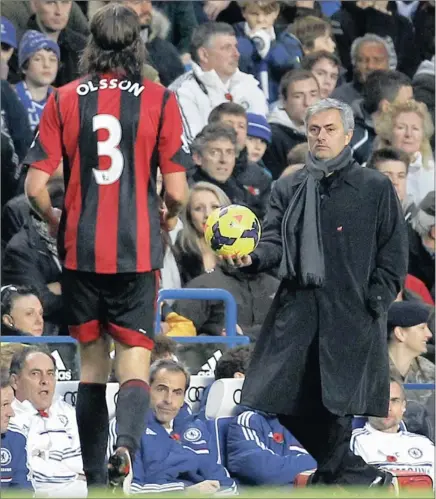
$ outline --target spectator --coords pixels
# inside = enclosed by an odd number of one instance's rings
[[[183,226],[177,237],[173,250],[179,269],[182,284],[185,284],[204,272],[210,272],[215,268],[217,261],[217,257],[206,243],[204,239],[204,225],[208,217],[213,210],[223,206],[228,206],[230,201],[226,194],[218,187],[214,184],[207,182],[197,182],[191,189],[187,203],[181,215]],[[234,139],[234,132],[230,129],[231,134]]]
[[[382,114],[386,111],[391,103],[403,103],[413,98],[413,90],[411,82],[409,78],[401,73],[394,71],[375,70],[369,75],[364,84],[363,99],[359,99],[353,102],[352,106],[355,117],[355,128],[351,144],[354,158],[361,164],[365,164],[371,153],[376,134],[374,122],[381,118]]]
[[[1,19],[1,51],[0,64],[1,62],[0,74],[1,80],[7,80],[8,76],[9,68],[9,62],[12,56],[15,49],[17,48],[16,31],[14,26],[9,20],[2,16]]]
[[[264,116],[251,113],[247,113],[247,120],[248,124],[247,131],[247,139],[246,144],[248,159],[251,162],[257,163],[259,166],[264,166],[262,159],[265,153],[267,147],[271,142],[271,128]]]
[[[306,158],[309,151],[308,144],[306,142],[293,147],[288,153],[287,158],[288,165],[282,173],[280,178],[293,173],[303,168],[305,164]]]
[[[1,191],[1,205],[2,211],[5,204],[14,196],[14,192],[18,191],[19,175],[20,169],[18,163],[18,157],[15,151],[13,142],[9,134],[2,130],[1,131]],[[4,250],[6,244],[3,231],[2,232],[2,249]],[[3,256],[3,251],[2,251],[2,258]]]
[[[238,333],[249,336],[255,340],[278,288],[279,282],[276,278],[265,273],[249,274],[222,264],[218,264],[212,273],[205,273],[190,281],[186,287],[204,289],[213,288],[224,289],[230,292],[236,301],[238,309],[238,323],[237,327]],[[193,322],[198,334],[217,336],[225,335],[225,304],[220,300],[176,300],[173,306],[175,312]]]
[[[256,77],[268,101],[272,103],[277,100],[279,83],[281,78],[287,71],[299,67],[303,54],[301,45],[295,36],[287,33],[278,34],[274,26],[280,11],[280,2],[276,0],[240,0],[239,2],[245,22],[236,24],[235,28],[240,56],[239,66],[241,70]]]
[[[32,488],[27,476],[29,472],[26,462],[26,441],[22,434],[8,428],[10,419],[15,415],[12,406],[15,397],[13,389],[10,383],[10,378],[9,369],[0,369],[0,397],[1,403],[0,407],[1,439],[1,487],[4,493],[5,488],[23,489]]]
[[[12,359],[16,352],[20,351],[27,346],[20,343],[5,342],[0,344],[1,349],[0,350],[0,370],[6,370],[8,374],[9,379],[9,372]],[[3,337],[3,331],[2,334]]]
[[[404,151],[409,155],[410,159],[407,187],[407,193],[411,201],[418,205],[423,199],[434,187],[435,169],[432,150],[430,144],[430,139],[433,135],[434,129],[430,115],[425,105],[414,100],[409,100],[404,102],[400,101],[389,106],[375,121],[375,128],[381,144],[390,145]]]
[[[157,361],[163,359],[171,359],[177,362],[178,360],[176,356],[177,350],[177,343],[171,338],[167,336],[161,335],[157,335],[155,339],[153,349],[151,353],[151,358],[150,363],[152,364]]]
[[[268,117],[272,132],[272,140],[265,153],[264,158],[265,165],[272,174],[274,180],[276,180],[287,166],[287,154],[294,146],[307,141],[304,123],[305,113],[309,107],[320,99],[320,90],[317,80],[311,72],[306,70],[293,70],[286,74],[282,79],[280,85],[280,100],[270,113]]]
[[[434,298],[435,294],[435,252],[436,248],[435,207],[435,191],[431,191],[418,206],[418,210],[411,220],[409,228],[409,273],[423,281]]]
[[[33,14],[29,19],[27,23],[27,29],[39,31],[58,44],[60,48],[60,65],[54,85],[57,87],[64,85],[79,77],[79,58],[86,45],[86,36],[78,31],[74,30],[67,25],[70,18],[73,2],[70,0],[57,0],[48,2],[44,0],[31,0],[31,5]],[[15,81],[18,73],[18,67],[15,67]]]
[[[433,56],[435,52],[435,0],[428,1],[418,1],[418,8],[412,18],[412,20],[415,30],[415,37],[419,52],[419,59],[422,61],[430,60]]]
[[[223,494],[235,494],[237,490],[235,482],[231,479],[223,466],[218,464],[210,451],[210,436],[204,423],[198,420],[177,420],[177,416],[184,403],[185,393],[189,385],[189,372],[177,361],[161,359],[150,367],[150,406],[147,429],[142,436],[140,446],[133,463],[133,482],[130,488],[127,484],[124,490],[134,494],[159,491],[160,493],[180,491],[197,492],[207,495],[219,492]],[[111,424],[110,445],[116,433],[116,419]]]
[[[136,12],[139,18],[141,27],[141,37],[145,44],[148,55],[147,60],[158,72],[160,81],[164,86],[168,86],[172,82],[178,77],[184,73],[184,68],[177,50],[172,43],[166,40],[170,27],[170,23],[163,13],[153,8],[151,0],[144,0],[140,2],[133,0],[119,0],[120,2],[129,7]]]
[[[336,46],[335,42],[332,37],[332,31],[331,24],[326,20],[313,16],[306,16],[299,18],[288,28],[290,33],[294,35],[300,42],[305,56],[319,51],[324,50],[330,53],[334,53]]]
[[[266,116],[268,108],[265,97],[257,82],[253,76],[242,72],[238,69],[239,55],[234,29],[227,24],[211,22],[196,27],[192,35],[191,52],[192,60],[192,70],[177,79],[169,88],[175,92],[180,106],[184,123],[184,134],[186,142],[190,144],[207,123],[210,112],[218,105],[224,102],[229,101],[241,104],[245,110]]]
[[[12,405],[15,415],[10,421],[10,428],[24,436],[26,440],[27,464],[29,468],[29,478],[37,495],[44,495],[50,497],[87,497],[87,489],[83,468],[74,408],[60,399],[54,400],[56,381],[56,361],[48,351],[37,346],[30,346],[16,353],[12,359],[10,371],[12,383],[16,398]]]
[[[1,291],[1,316],[2,323],[12,332],[14,329],[22,333],[34,336],[42,336],[44,329],[43,308],[37,291],[31,286],[17,286],[9,285],[3,287]]]
[[[421,63],[413,78],[414,98],[419,102],[423,102],[427,107],[432,119],[433,125],[435,124],[435,58],[433,54],[431,60],[426,60]],[[435,150],[434,133],[431,140],[432,149]]]
[[[52,91],[51,86],[55,79],[58,71],[60,55],[60,50],[58,44],[38,31],[28,30],[24,35],[20,43],[19,52],[19,67],[24,76],[23,80],[15,85],[15,89],[20,100],[27,113],[29,124],[33,132],[39,124],[40,118],[48,98]]]
[[[233,126],[237,136],[237,155],[235,167],[232,173],[232,180],[234,180],[233,188],[227,193],[233,203],[246,205],[261,219],[263,218],[269,198],[271,187],[271,177],[265,172],[264,168],[248,160],[248,152],[246,147],[248,122],[247,115],[243,107],[238,104],[226,102],[213,109],[209,116],[208,120],[209,124],[221,124]]]
[[[345,83],[334,90],[332,97],[345,102],[350,105],[356,100],[362,98],[363,85],[371,72],[375,70],[395,70],[397,63],[396,54],[392,47],[382,38],[369,32],[360,38],[356,38],[351,47],[351,61],[353,69],[353,80],[349,83]]]
[[[406,470],[412,472],[425,473],[434,478],[434,445],[428,438],[407,431],[402,423],[403,417],[406,410],[406,395],[401,381],[394,377],[390,378],[390,391],[389,412],[387,418],[373,417],[369,418],[363,429],[354,429],[350,445],[353,452],[361,457],[369,464],[373,464],[387,470]]]
[[[321,98],[326,98],[330,97],[336,87],[341,71],[341,63],[338,57],[333,53],[323,50],[312,53],[304,57],[301,63],[301,68],[305,70],[311,71],[317,80],[319,85]]]

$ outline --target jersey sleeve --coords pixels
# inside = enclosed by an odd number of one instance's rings
[[[62,158],[62,145],[61,126],[58,113],[57,106],[55,99],[55,91],[50,96],[44,109],[37,132],[24,161],[24,164],[43,171],[51,175],[57,168]]]
[[[190,160],[189,147],[184,141],[181,116],[175,96],[172,91],[165,106],[162,126],[159,143],[159,164],[162,174],[169,174],[179,172],[185,172]]]

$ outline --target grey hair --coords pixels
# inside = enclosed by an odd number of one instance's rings
[[[188,388],[190,383],[190,374],[187,368],[180,362],[176,361],[172,359],[159,359],[152,364],[150,368],[149,377],[151,386],[155,380],[159,372],[164,369],[170,372],[177,373],[183,373],[186,379],[185,388],[185,392]]]
[[[236,148],[237,144],[237,138],[236,133],[232,126],[228,125],[219,122],[206,125],[199,134],[195,138],[191,145],[191,154],[196,153],[200,156],[203,156],[204,151],[208,143],[214,141],[222,139],[228,139]]]
[[[235,36],[234,28],[229,24],[222,22],[209,22],[198,25],[194,30],[191,37],[190,50],[191,57],[194,62],[199,63],[198,54],[198,49],[202,47],[209,47],[213,37],[217,35],[226,35]]]
[[[345,133],[349,133],[349,132],[354,130],[355,125],[353,112],[351,107],[344,102],[334,99],[330,98],[326,98],[321,100],[309,107],[306,113],[305,119],[305,123],[306,131],[307,132],[308,123],[311,117],[321,112],[326,111],[331,109],[335,109],[339,111],[341,119],[344,129]]]
[[[378,35],[372,33],[368,33],[363,36],[355,39],[351,46],[350,53],[352,65],[354,67],[356,67],[357,61],[357,56],[361,45],[365,43],[377,43],[382,44],[385,48],[388,55],[389,61],[389,69],[394,70],[396,69],[398,62],[396,51],[392,39],[389,37],[383,38]]]

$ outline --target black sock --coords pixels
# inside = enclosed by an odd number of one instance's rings
[[[149,406],[149,385],[145,382],[138,379],[134,379],[126,382],[121,385],[118,395],[116,407],[117,435],[116,448],[123,447],[128,448],[132,461],[139,446],[141,437],[146,427],[146,416]]]
[[[76,408],[76,416],[81,446],[82,457],[84,470],[88,486],[106,485],[107,481],[107,470],[105,464],[106,455],[109,432],[109,421],[108,410],[106,400],[106,385],[95,383],[79,383]]]

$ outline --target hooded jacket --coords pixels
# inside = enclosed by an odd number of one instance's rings
[[[359,99],[352,104],[355,120],[355,126],[352,139],[351,138],[350,146],[353,152],[353,156],[358,163],[362,165],[367,162],[371,154],[374,140],[376,136],[372,115],[365,109],[363,99]]]

